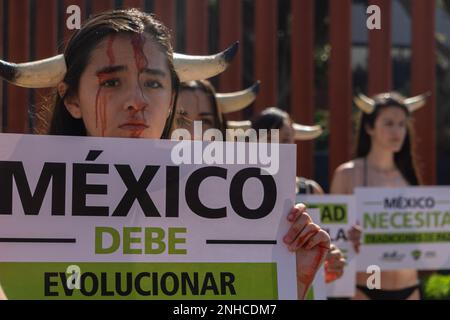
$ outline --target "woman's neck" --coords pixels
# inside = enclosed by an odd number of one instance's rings
[[[394,160],[394,153],[390,151],[388,151],[375,145],[372,145],[371,149],[367,157],[368,164],[372,167],[379,170],[385,171],[389,171],[396,170],[396,166]]]

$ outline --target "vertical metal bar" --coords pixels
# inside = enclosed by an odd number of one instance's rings
[[[414,114],[416,137],[418,138],[417,151],[421,165],[421,174],[425,184],[431,185],[436,183],[436,56],[435,23],[435,13],[436,5],[435,0],[416,0],[411,2],[412,30],[412,61],[411,66],[412,77],[411,90],[413,95],[429,91],[431,95],[428,100],[426,106]]]
[[[303,1],[291,0],[291,7],[292,18],[291,51],[291,114],[294,121],[304,124],[313,124],[314,118],[314,19],[314,0],[303,0]],[[314,170],[313,151],[314,143],[310,141],[297,142],[297,174],[307,177],[312,177]]]
[[[349,160],[351,152],[351,125],[352,91],[351,58],[351,0],[342,0],[338,1],[330,1],[330,32],[331,54],[329,64],[329,97],[330,113],[329,166],[329,172],[331,177],[336,168],[342,163]]]
[[[122,8],[137,8],[143,10],[145,6],[144,0],[123,0]]]
[[[92,11],[91,14],[95,14],[114,9],[114,5],[115,5],[113,0],[93,0],[91,6]]]
[[[255,1],[255,46],[254,57],[255,63],[254,67],[255,79],[261,80],[261,90],[256,100],[255,105],[254,112],[259,112],[266,107],[272,106],[276,106],[278,101],[277,97],[278,79],[278,43],[277,39],[278,21],[278,2],[275,0],[266,0],[262,1]]]
[[[189,0],[186,4],[186,51],[191,54],[207,54],[208,52],[208,6],[208,0]]]
[[[241,0],[219,0],[219,42],[220,50],[224,49],[236,41],[240,41],[241,47],[229,68],[219,76],[219,91],[226,92],[237,91],[243,89],[242,64],[242,34],[243,30],[242,11],[242,5]],[[238,120],[242,119],[242,112],[240,111],[227,115],[228,120]]]
[[[155,13],[157,18],[164,23],[165,26],[171,30],[172,38],[172,43],[175,48],[176,41],[176,30],[177,26],[175,16],[175,0],[154,0],[154,6],[153,13]]]
[[[30,47],[29,42],[29,0],[16,0],[9,2],[8,15],[8,37],[7,41],[8,51],[8,60],[12,62],[25,62],[29,60],[29,51]],[[27,112],[29,107],[29,90],[8,84],[7,87],[7,125],[6,132],[13,133],[25,133],[28,129],[28,116]]]
[[[392,15],[391,0],[370,0],[369,5],[376,5],[380,7],[381,15],[381,29],[369,30],[369,44],[368,73],[368,94],[371,95],[383,92],[390,91],[392,88],[392,72],[391,49],[391,17]]]
[[[36,2],[36,19],[34,28],[35,30],[34,36],[36,37],[35,45],[36,59],[44,59],[55,55],[58,53],[57,46],[57,36],[58,32],[57,15],[57,5],[56,0],[41,0]],[[51,89],[40,89],[36,91],[36,107],[35,112],[39,112],[44,103],[49,103],[49,96],[51,92]],[[35,125],[39,125],[36,122]]]

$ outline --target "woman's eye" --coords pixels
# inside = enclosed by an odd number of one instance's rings
[[[120,83],[118,79],[108,79],[110,80],[106,80],[101,83],[101,86],[104,87],[115,87],[119,86]]]
[[[157,81],[151,80],[153,81],[146,81],[145,84],[146,87],[155,89],[158,88],[162,88],[162,84],[158,81]]]

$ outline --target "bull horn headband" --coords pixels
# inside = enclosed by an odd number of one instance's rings
[[[386,99],[390,98],[395,96],[396,100],[400,100],[402,104],[404,104],[410,113],[416,111],[425,105],[427,99],[430,93],[426,93],[422,94],[409,98],[405,98],[398,94],[390,93],[385,93],[374,96],[379,97]],[[360,110],[367,114],[370,114],[374,112],[376,105],[376,100],[367,96],[363,94],[359,94],[358,96],[354,98],[354,102]]]
[[[317,125],[311,126],[302,125],[297,123],[293,123],[293,128],[295,132],[294,136],[295,140],[304,141],[308,140],[312,140],[318,137],[322,134],[323,130],[322,130],[321,126]]]
[[[55,87],[64,79],[67,69],[64,55],[61,54],[47,59],[24,63],[15,64],[0,60],[0,77],[9,82],[15,85],[28,88],[40,88]],[[238,41],[231,46],[218,54],[206,56],[200,56],[188,55],[173,53],[174,67],[181,81],[184,82],[209,78],[221,73],[226,69],[236,54],[239,44]]]
[[[225,114],[242,110],[254,102],[259,91],[260,82],[259,81],[250,87],[244,90],[235,92],[227,93],[216,93],[215,95],[216,99],[220,112]]]

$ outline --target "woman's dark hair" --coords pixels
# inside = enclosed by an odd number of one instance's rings
[[[188,90],[193,91],[198,90],[205,93],[209,99],[213,110],[213,114],[214,122],[213,127],[221,131],[224,138],[226,135],[226,119],[224,114],[220,110],[215,96],[216,92],[214,88],[211,83],[207,80],[195,80],[197,81],[192,81],[180,83],[180,87],[179,91]]]
[[[172,80],[172,89],[175,93],[175,97],[172,102],[172,110],[169,117],[166,122],[164,130],[161,138],[167,138],[174,120],[175,111],[179,84],[179,79],[174,67],[173,60],[173,51],[170,42],[170,35],[168,29],[151,15],[135,9],[109,11],[99,14],[90,19],[72,36],[67,45],[64,55],[67,67],[67,71],[64,80],[68,87],[64,97],[60,97],[57,93],[52,107],[46,111],[51,113],[51,119],[49,124],[44,124],[49,128],[38,130],[44,133],[55,135],[66,135],[85,136],[87,133],[82,119],[77,119],[73,118],[66,108],[64,103],[64,99],[77,94],[79,89],[80,78],[89,62],[91,53],[101,41],[110,35],[122,33],[137,34],[147,33],[151,35],[153,40],[157,42],[166,56]]]
[[[402,101],[401,96],[395,94],[387,95],[379,94],[374,97],[375,103],[375,107],[373,112],[369,114],[362,111],[358,123],[358,133],[356,147],[356,158],[366,157],[369,153],[372,147],[371,138],[367,131],[367,127],[374,128],[375,122],[382,110],[392,107],[399,108],[404,111],[409,118],[410,113],[408,109]],[[415,154],[412,143],[413,139],[413,131],[410,123],[408,126],[406,136],[402,146],[400,150],[394,154],[394,161],[396,166],[406,181],[411,185],[417,185],[421,184],[420,178],[416,167],[415,158]]]
[[[290,120],[290,117],[288,113],[278,108],[274,107],[270,107],[265,109],[252,120],[252,129],[256,130],[257,135],[259,135],[259,130],[262,129],[270,130],[271,129],[276,129],[280,130],[285,122]]]

